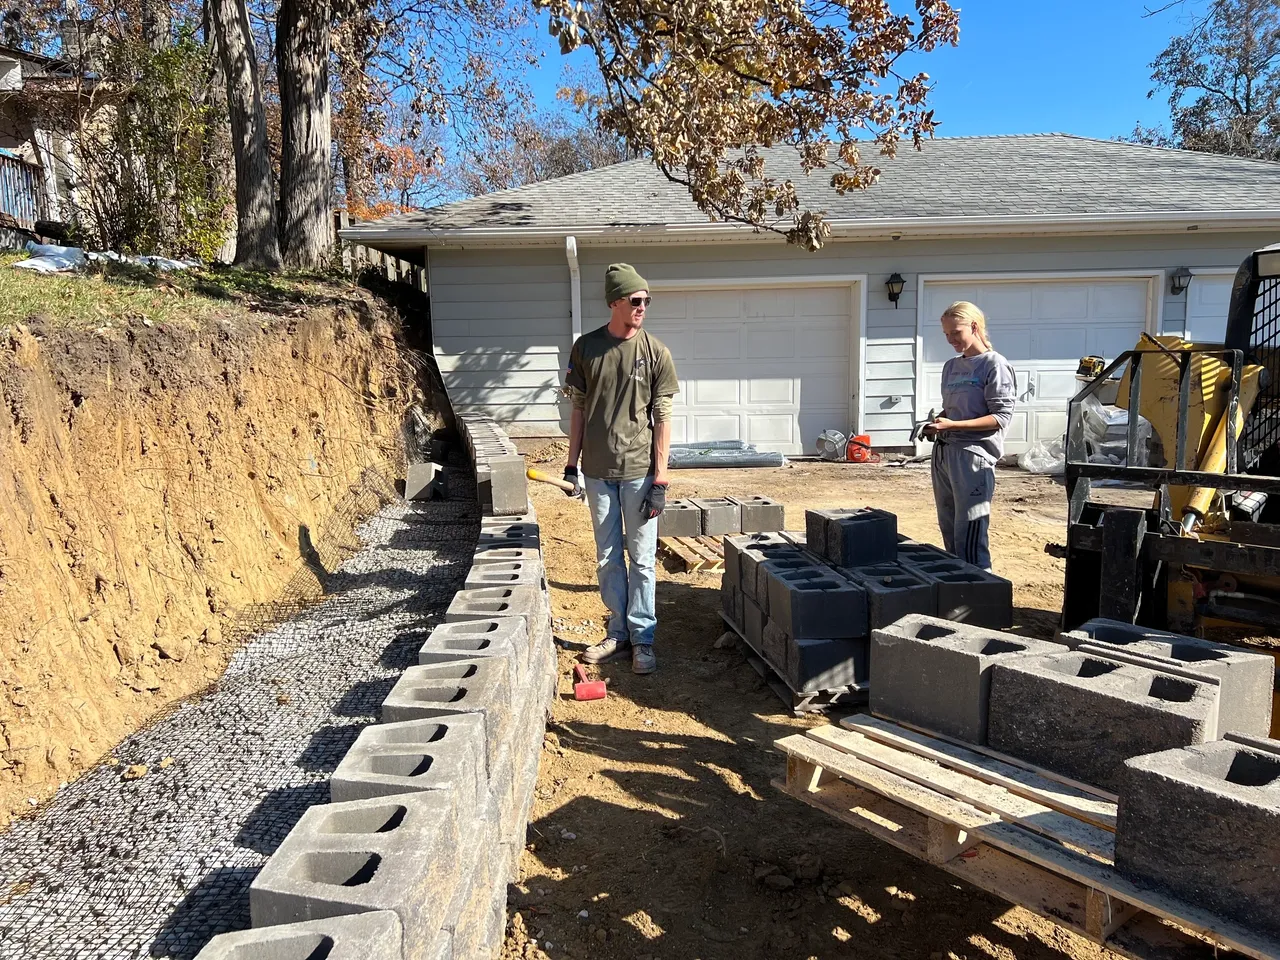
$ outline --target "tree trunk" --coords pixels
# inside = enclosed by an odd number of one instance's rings
[[[333,243],[332,220],[331,124],[329,82],[330,29],[330,0],[281,0],[277,21],[277,68],[281,107],[281,242],[286,266],[311,269],[322,266],[331,255]]]
[[[266,122],[260,79],[258,73],[251,26],[245,0],[209,0],[220,56],[226,76],[233,148],[236,168],[237,236],[236,264],[276,271],[282,267],[278,237]]]
[[[144,0],[142,7],[142,22],[144,39],[153,53],[159,53],[171,46],[171,9],[168,0]]]

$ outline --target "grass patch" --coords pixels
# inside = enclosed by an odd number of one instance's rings
[[[38,319],[51,325],[96,328],[113,322],[148,321],[153,324],[199,325],[214,317],[244,316],[256,312],[290,315],[301,313],[306,307],[351,300],[354,288],[350,280],[340,273],[267,274],[230,268],[210,267],[164,273],[141,266],[97,261],[81,272],[49,275],[13,268],[11,264],[26,258],[25,254],[0,253],[0,326]]]

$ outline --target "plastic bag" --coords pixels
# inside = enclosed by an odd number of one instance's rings
[[[1037,441],[1019,456],[1018,464],[1022,469],[1034,474],[1059,475],[1065,471],[1065,449],[1062,437],[1051,441]]]

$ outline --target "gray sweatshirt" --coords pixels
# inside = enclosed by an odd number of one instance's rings
[[[945,442],[958,445],[995,463],[1003,454],[1003,439],[1012,417],[1016,398],[1016,378],[1012,367],[1004,357],[992,350],[973,357],[957,356],[945,362],[942,373],[942,392],[945,418],[956,420],[968,420],[994,414],[999,425],[996,430],[950,430],[940,435]]]

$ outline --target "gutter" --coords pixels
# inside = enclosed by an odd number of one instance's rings
[[[922,217],[829,220],[833,240],[943,239],[957,237],[1045,236],[1177,233],[1189,231],[1216,232],[1280,230],[1280,210],[1216,211],[1173,211],[1112,214]],[[564,226],[444,228],[399,223],[381,226],[376,222],[352,226],[340,232],[342,239],[376,247],[380,244],[412,246],[429,245],[558,245],[564,237]],[[746,242],[781,242],[781,238],[738,224],[704,222],[681,224],[589,225],[574,228],[575,237],[602,244],[611,243],[687,242],[706,240]]]
[[[571,287],[571,327],[572,337],[575,342],[582,335],[581,279],[577,253],[577,245],[575,236],[567,236],[564,240],[566,258],[569,271]]]

